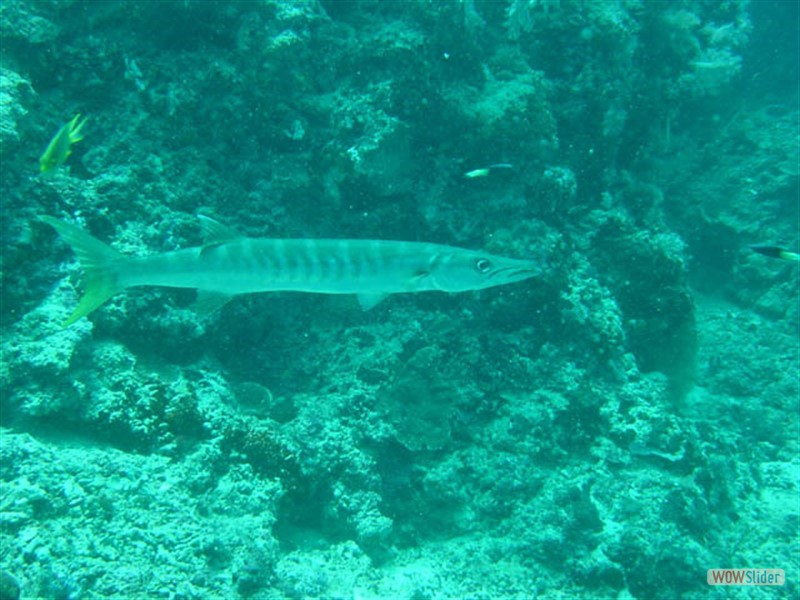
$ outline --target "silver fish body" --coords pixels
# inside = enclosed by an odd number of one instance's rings
[[[541,270],[535,262],[500,257],[438,244],[373,240],[300,239],[259,239],[243,238],[225,243],[130,259],[127,268],[118,276],[121,287],[148,285],[202,289],[231,295],[273,291],[294,291],[333,294],[386,294],[437,290],[452,292],[464,291],[505,284],[531,277]]]
[[[275,291],[291,291],[330,294],[357,294],[364,308],[370,308],[386,296],[395,293],[433,291],[458,292],[488,288],[534,277],[542,272],[542,265],[536,261],[515,259],[438,244],[400,241],[328,239],[272,239],[248,238],[231,235],[224,239],[211,239],[207,245],[140,257],[123,256],[77,227],[50,217],[42,217],[74,248],[86,272],[85,293],[77,309],[68,320],[68,324],[86,315],[117,292],[129,287],[152,286],[195,288],[204,293],[216,295],[222,301],[239,294]]]

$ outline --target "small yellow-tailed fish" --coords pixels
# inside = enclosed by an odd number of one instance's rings
[[[513,165],[508,163],[496,163],[483,168],[476,169],[469,171],[464,174],[464,177],[469,179],[486,177],[494,172],[504,170],[513,170]]]
[[[44,174],[52,172],[63,164],[70,155],[72,144],[76,143],[82,140],[81,130],[89,117],[84,117],[79,123],[80,113],[70,121],[62,126],[51,140],[46,149],[40,158],[40,172]]]
[[[750,248],[755,252],[769,257],[783,260],[796,262],[800,261],[800,253],[790,251],[778,246],[760,245],[751,245]]]

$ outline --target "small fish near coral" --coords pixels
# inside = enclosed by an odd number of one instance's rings
[[[80,113],[70,121],[61,127],[51,140],[40,158],[40,173],[45,174],[52,173],[63,164],[71,154],[71,146],[76,143],[82,140],[81,130],[89,118],[85,117],[79,121]]]
[[[506,163],[496,163],[483,168],[474,169],[465,173],[464,177],[468,179],[484,178],[485,177],[502,172],[512,172],[514,168],[512,164]]]
[[[459,292],[478,290],[521,281],[541,274],[545,268],[539,261],[516,259],[433,243],[356,239],[276,239],[248,238],[208,217],[200,217],[206,244],[201,246],[146,256],[125,256],[76,226],[49,216],[42,216],[39,220],[52,226],[74,250],[85,272],[84,295],[64,325],[68,326],[91,312],[123,289],[138,286],[157,286],[198,289],[196,309],[208,314],[239,294],[279,291],[291,291],[324,294],[355,294],[364,310],[369,310],[391,294],[430,291]]]
[[[751,245],[750,249],[759,254],[769,257],[787,261],[800,262],[800,253],[790,251],[780,246],[762,245]]]

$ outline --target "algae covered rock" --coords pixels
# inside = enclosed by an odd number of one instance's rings
[[[16,600],[20,599],[21,589],[19,582],[9,573],[4,569],[0,571],[0,599],[5,600]]]
[[[454,417],[455,403],[460,395],[455,382],[446,378],[442,372],[443,360],[442,351],[434,346],[429,346],[419,350],[403,364],[398,366],[392,382],[386,385],[378,395],[378,405],[387,415],[389,422],[393,424],[398,441],[411,451],[440,450],[450,443],[451,421]]]

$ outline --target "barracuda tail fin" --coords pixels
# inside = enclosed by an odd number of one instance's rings
[[[41,216],[39,220],[53,227],[62,238],[72,247],[85,271],[84,286],[84,293],[77,307],[62,326],[67,327],[93,311],[122,289],[118,282],[118,276],[125,264],[129,259],[109,246],[93,237],[78,227],[49,216]]]

